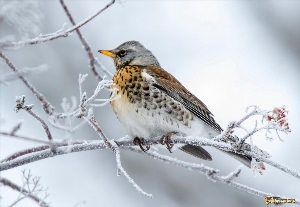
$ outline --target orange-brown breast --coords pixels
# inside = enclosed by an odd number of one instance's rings
[[[142,99],[143,94],[143,88],[147,83],[143,82],[143,77],[142,79],[141,72],[142,72],[140,68],[136,66],[125,66],[117,71],[113,77],[113,81],[114,85],[113,84],[112,89],[116,89],[117,90],[112,98],[119,96],[121,96],[120,97],[111,101],[111,103],[112,107],[117,115],[117,116],[126,111],[130,110],[134,107],[133,103],[140,103]]]

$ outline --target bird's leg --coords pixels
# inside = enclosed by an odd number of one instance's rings
[[[174,145],[174,144],[171,138],[172,136],[173,135],[177,133],[175,132],[168,132],[168,133],[162,136],[160,140],[160,142],[162,145],[166,144],[167,148],[168,149],[171,154],[172,152],[171,150]]]
[[[144,138],[140,138],[136,137],[133,139],[133,143],[136,145],[139,145],[140,149],[144,152],[148,151],[150,149],[150,145],[148,144],[146,144],[146,142]]]

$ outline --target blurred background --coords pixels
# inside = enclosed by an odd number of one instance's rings
[[[254,143],[271,154],[273,160],[300,171],[299,153],[300,139],[300,100],[299,96],[300,82],[300,1],[285,0],[243,1],[234,0],[228,1],[209,0],[193,1],[139,1],[121,0],[89,23],[81,28],[81,32],[90,44],[96,56],[113,74],[115,70],[111,59],[96,53],[100,49],[111,49],[128,40],[137,40],[154,53],[162,67],[179,79],[185,86],[208,106],[221,126],[225,127],[231,121],[236,120],[243,116],[247,106],[256,105],[264,109],[285,105],[289,111],[290,134],[281,136],[283,143],[276,138],[271,142],[265,140],[264,135],[254,137]],[[54,157],[2,172],[1,176],[8,178],[21,185],[22,181],[21,170],[30,169],[33,175],[41,177],[41,184],[48,189],[49,196],[48,200],[54,207],[71,206],[208,206],[265,206],[264,199],[240,191],[223,184],[210,182],[204,175],[166,164],[135,153],[121,151],[123,167],[145,191],[154,195],[152,199],[141,196],[127,181],[123,176],[117,177],[114,155],[109,150],[83,152]],[[92,94],[98,82],[89,69],[89,60],[75,32],[72,36],[40,44],[18,48],[1,49],[19,69],[38,67],[37,71],[27,76],[33,85],[60,111],[62,98],[78,97],[78,74],[83,73],[90,74],[83,85],[88,94]],[[0,0],[0,41],[9,40],[22,40],[57,31],[66,23],[66,28],[72,26],[58,1],[18,0]],[[42,126],[24,111],[14,113],[15,97],[25,94],[27,104],[35,104],[34,111],[46,120],[47,118],[36,99],[20,80],[12,80],[6,84],[0,83],[0,131],[9,131],[19,120],[23,120],[23,125],[18,134],[46,139]],[[264,175],[253,175],[252,171],[244,167],[237,181],[266,192],[284,196],[300,197],[300,181],[268,165]],[[126,135],[109,105],[95,110],[97,118],[109,138],[116,139]],[[65,2],[77,23],[106,5],[109,1],[97,0],[74,0]],[[208,149],[212,154],[215,161],[203,163],[221,170],[224,175],[236,169],[240,163],[213,149]],[[0,136],[0,159],[18,150],[34,146],[37,144]],[[9,206],[19,195],[8,188],[0,186],[0,206]],[[99,138],[90,126],[86,125],[72,135],[72,139],[95,139]],[[201,163],[201,161],[177,151],[170,155],[190,162]],[[51,131],[55,139],[66,139],[66,133],[51,127]],[[0,64],[0,76],[5,77],[11,71],[1,59]],[[36,206],[30,201],[24,200],[15,206]],[[104,92],[102,98],[108,97],[108,93]],[[166,150],[159,151],[168,154]]]

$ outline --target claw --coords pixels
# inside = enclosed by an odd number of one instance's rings
[[[137,137],[135,138],[134,138],[133,142],[135,145],[139,145],[140,149],[144,152],[148,151],[150,149],[150,145],[149,144],[145,144],[145,140],[143,138],[139,138]]]
[[[175,133],[176,135],[176,132],[168,132],[168,133],[162,136],[160,140],[160,142],[162,145],[166,144],[167,148],[168,149],[171,154],[172,152],[171,150],[174,145],[174,144],[171,138]]]

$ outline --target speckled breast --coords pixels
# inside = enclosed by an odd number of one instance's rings
[[[186,127],[190,127],[190,123],[193,119],[192,114],[183,106],[172,98],[152,85],[143,74],[148,71],[142,67],[136,66],[127,66],[118,70],[115,74],[113,78],[114,85],[111,87],[117,89],[114,95],[115,96],[111,103],[113,109],[121,122],[130,122],[130,117],[137,119],[140,115],[141,121],[154,122],[162,122],[157,124],[149,123],[148,124],[156,128],[165,127],[167,131],[171,130],[176,131],[180,131],[180,125],[184,125]],[[139,122],[134,124],[140,124]],[[163,129],[159,130],[163,132]]]

